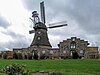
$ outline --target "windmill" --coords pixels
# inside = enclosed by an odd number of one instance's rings
[[[38,11],[33,11],[32,13],[32,17],[30,18],[31,20],[34,24],[33,29],[35,30],[30,30],[29,32],[30,34],[35,33],[34,38],[30,46],[34,46],[32,47],[37,46],[44,46],[48,48],[51,48],[52,47],[50,43],[48,38],[47,29],[49,28],[52,29],[50,28],[55,28],[65,26],[67,26],[67,24],[63,22],[63,24],[61,23],[57,23],[51,24],[54,26],[49,25],[51,26],[47,27],[45,24],[46,22],[45,18],[45,14],[44,1],[40,3],[41,19],[41,22],[39,16],[37,15],[40,15],[36,12]]]

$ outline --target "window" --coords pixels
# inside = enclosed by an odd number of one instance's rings
[[[39,30],[38,34],[42,33],[40,32]]]
[[[18,50],[19,53],[22,51]]]
[[[71,45],[71,49],[76,47],[75,46],[75,45]]]
[[[50,54],[53,54],[53,51],[50,51]]]
[[[72,41],[75,41],[75,38],[73,38]]]
[[[42,51],[43,54],[45,54],[45,51]]]
[[[40,37],[38,37],[38,40],[40,40]]]
[[[80,50],[80,53],[83,53],[83,50]]]
[[[66,51],[63,51],[63,53],[66,53]]]
[[[72,49],[75,49],[76,47],[76,42],[74,41],[72,41],[70,45],[71,50]]]

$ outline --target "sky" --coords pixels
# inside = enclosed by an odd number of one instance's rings
[[[60,43],[58,42],[62,42],[62,41],[72,37],[77,37],[84,40],[89,41],[90,45],[95,46],[100,46],[100,9],[100,0],[44,0],[45,4],[46,22],[47,27],[50,23],[54,23],[63,21],[67,21],[68,26],[59,28],[52,29],[48,29],[48,34],[49,40],[52,46],[55,47],[59,47],[56,45]],[[0,0],[0,51],[5,50],[11,50],[14,48],[21,48],[25,47],[25,48],[29,47],[33,39],[34,35],[35,34],[29,34],[29,30],[31,30],[33,25],[29,18],[30,17],[32,16],[32,11],[36,10],[40,15],[40,10],[39,5],[42,0]]]

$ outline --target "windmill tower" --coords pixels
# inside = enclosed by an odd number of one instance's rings
[[[38,11],[33,11],[32,13],[32,17],[30,18],[34,24],[33,28],[34,30],[29,31],[30,34],[35,33],[34,38],[30,46],[31,47],[42,47],[51,48],[52,47],[49,41],[47,31],[48,28],[54,28],[58,27],[67,26],[67,24],[62,24],[48,27],[45,25],[46,20],[45,19],[45,13],[44,2],[41,2],[40,4],[41,18],[41,22],[39,16],[37,15],[40,15],[36,12]]]

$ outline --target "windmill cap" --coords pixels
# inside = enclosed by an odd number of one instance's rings
[[[45,24],[41,22],[39,22],[35,24],[34,29],[43,29],[47,30],[47,28]]]

